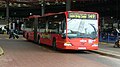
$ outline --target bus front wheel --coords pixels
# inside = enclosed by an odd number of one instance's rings
[[[52,44],[53,49],[56,50],[57,50],[56,45],[56,39],[54,37]]]
[[[27,41],[29,37],[27,33]]]
[[[40,44],[40,36],[38,36],[38,44]]]

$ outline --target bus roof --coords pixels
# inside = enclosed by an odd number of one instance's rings
[[[80,11],[64,11],[66,12],[62,12],[54,13],[48,13],[43,15],[43,16],[47,16],[52,15],[65,13],[70,12],[75,12],[86,13],[96,13],[97,15],[97,12],[92,12]]]
[[[47,13],[42,16],[38,15],[34,15],[27,17],[30,18],[35,18],[48,16],[52,15],[65,13],[70,12],[75,12],[86,13],[90,13],[99,14],[96,12],[92,12],[80,11],[67,11],[63,12],[53,13]]]
[[[37,18],[41,16],[39,15],[33,15],[31,16],[27,17],[29,18]]]

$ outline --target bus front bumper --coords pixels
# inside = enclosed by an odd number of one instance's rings
[[[98,47],[91,47],[93,46],[89,47],[81,47],[69,46],[64,46],[63,50],[64,49],[69,50],[98,50]]]

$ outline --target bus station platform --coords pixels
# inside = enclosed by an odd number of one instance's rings
[[[100,49],[91,51],[99,54],[108,56],[120,59],[120,48],[116,48],[112,47],[114,46],[114,43],[101,42],[99,44],[99,48]]]

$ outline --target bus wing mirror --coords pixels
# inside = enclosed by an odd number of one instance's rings
[[[63,34],[60,36],[64,39],[66,39],[66,35],[64,34]]]

